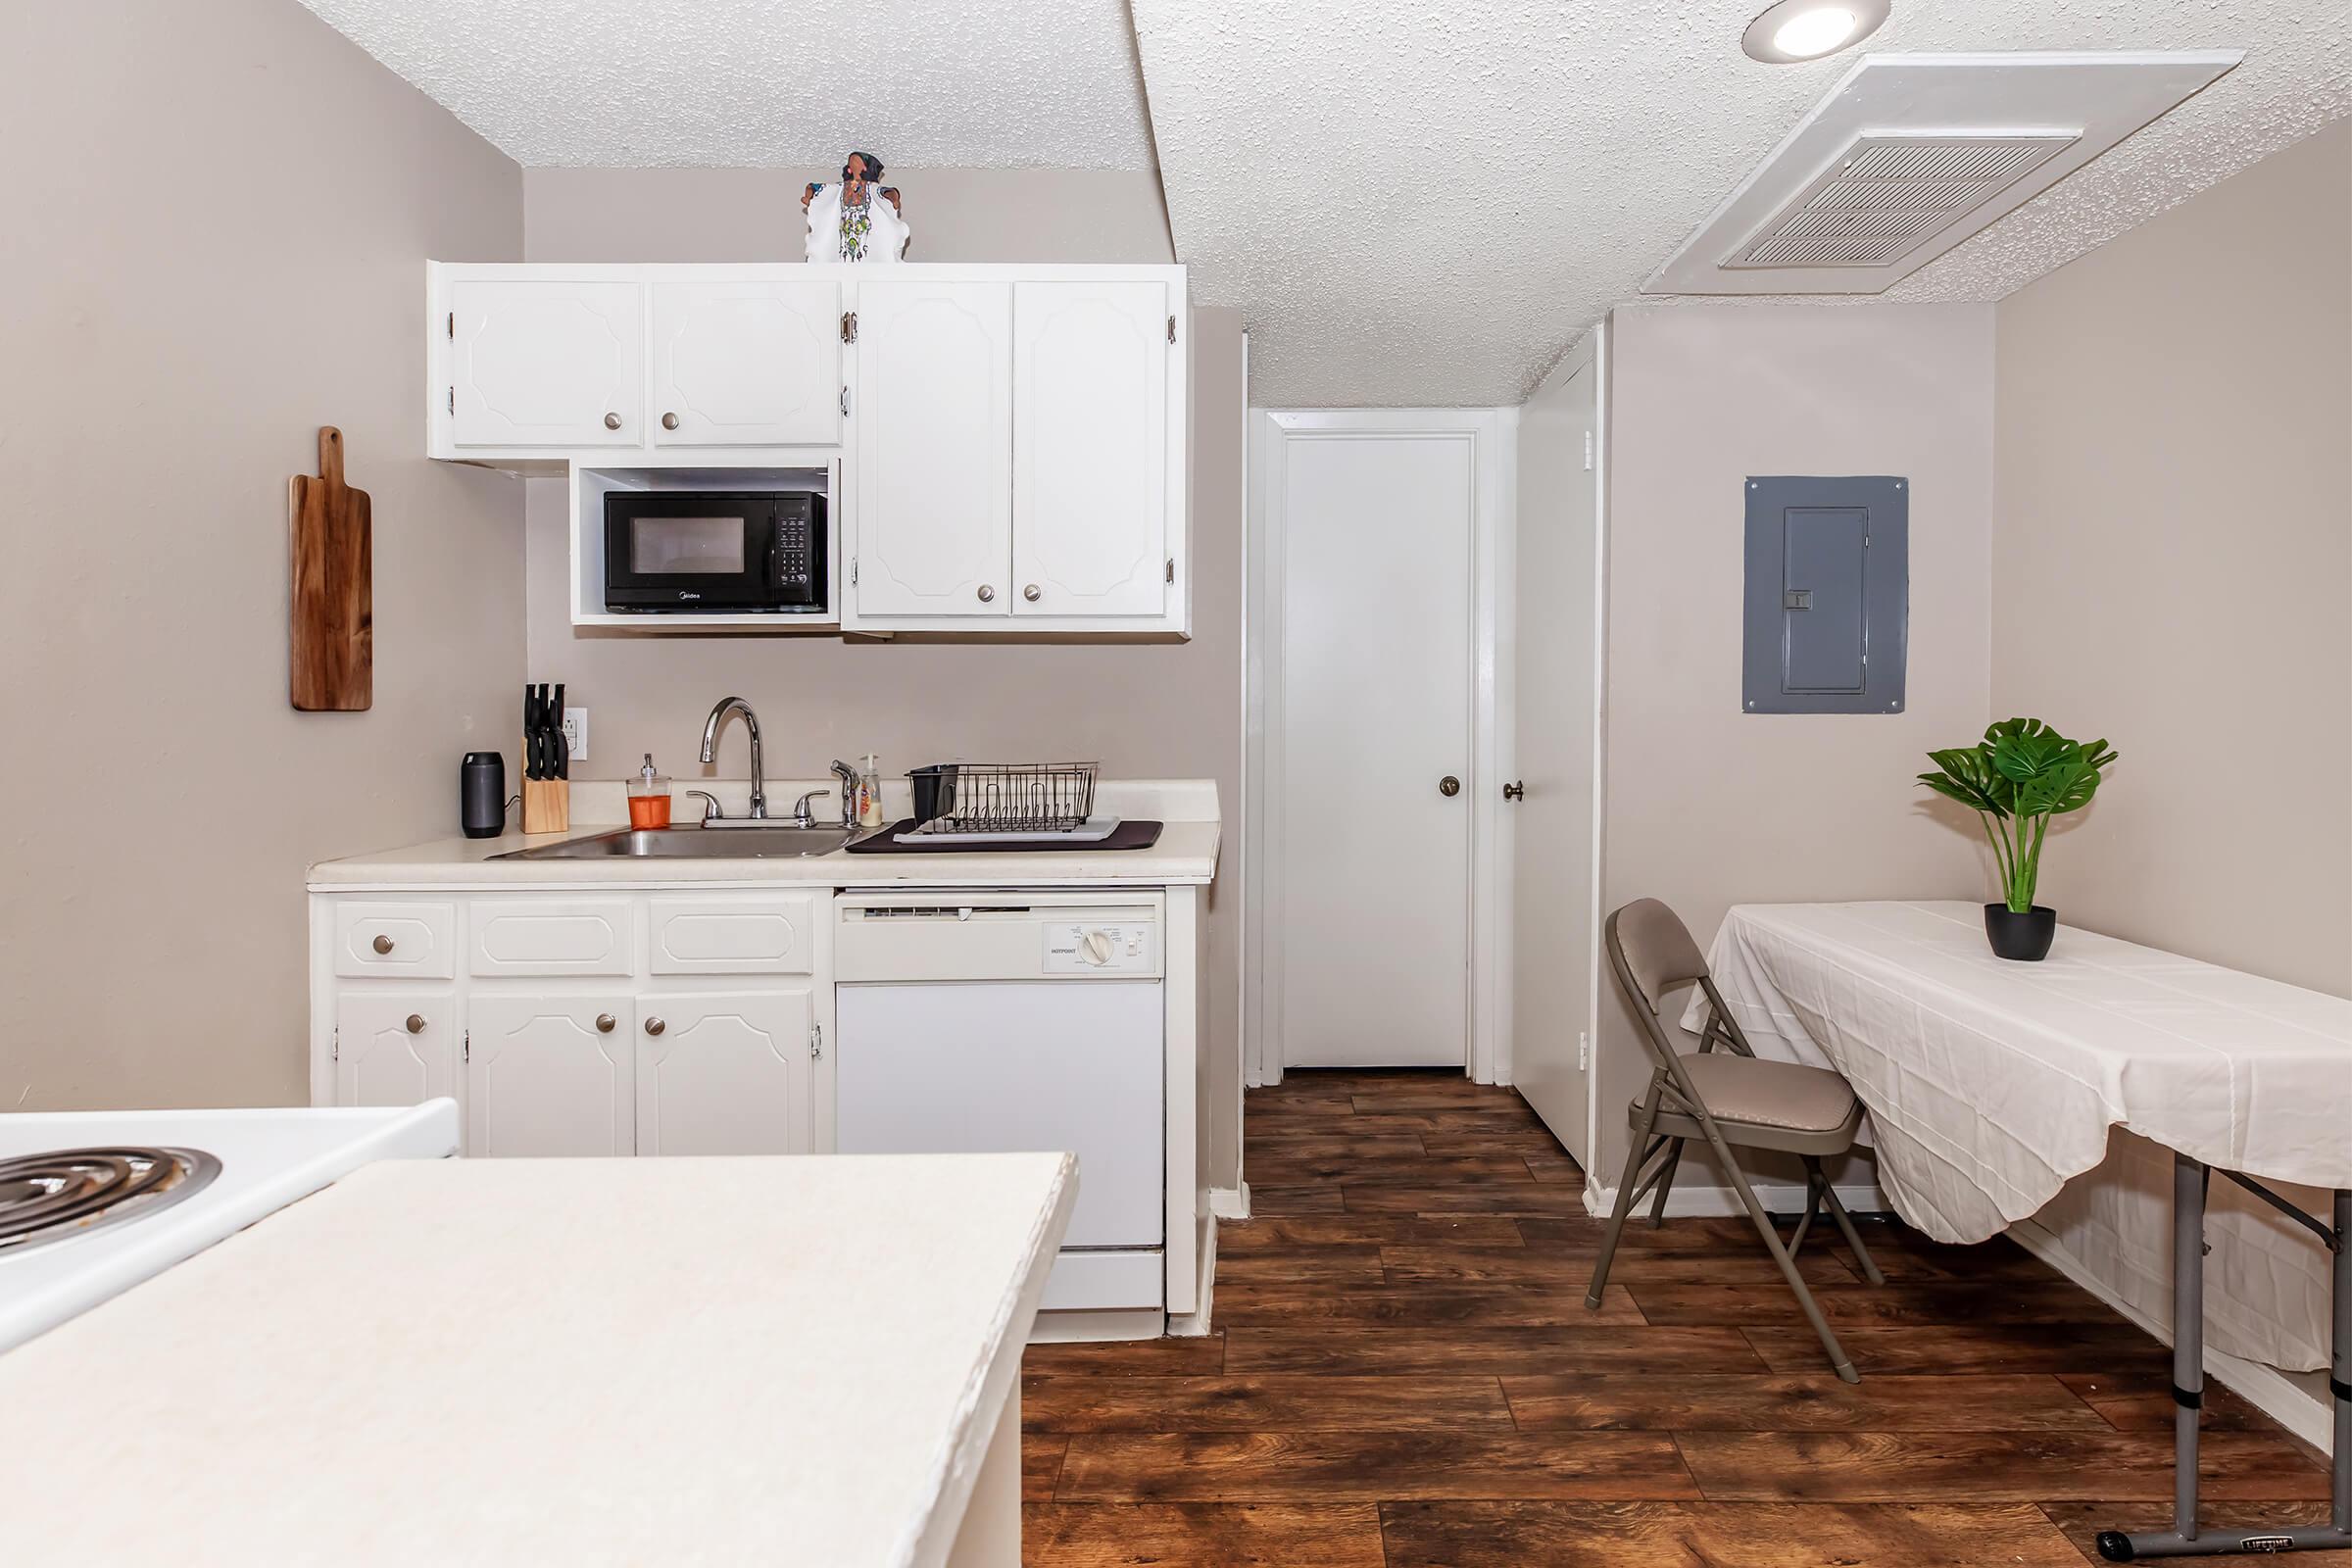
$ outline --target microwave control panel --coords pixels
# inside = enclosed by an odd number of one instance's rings
[[[1132,973],[1156,974],[1159,966],[1158,926],[1152,921],[1112,924],[1047,923],[1044,927],[1043,972],[1072,975]]]

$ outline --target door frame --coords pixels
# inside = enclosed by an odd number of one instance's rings
[[[1509,592],[1508,561],[1515,506],[1516,408],[1294,410],[1250,410],[1245,615],[1243,1063],[1248,1087],[1278,1084],[1285,1074],[1281,1017],[1285,848],[1267,835],[1268,802],[1282,799],[1288,784],[1282,731],[1283,491],[1290,441],[1399,436],[1463,443],[1471,455],[1471,745],[1463,781],[1471,803],[1469,872],[1464,910],[1469,958],[1466,1075],[1482,1083],[1509,1082],[1505,1013],[1509,991],[1510,914],[1498,842],[1501,767],[1498,749],[1512,722],[1499,671],[1501,607]]]

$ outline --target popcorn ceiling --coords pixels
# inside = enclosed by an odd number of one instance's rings
[[[1849,68],[1853,53],[1791,68],[1750,63],[1738,46],[1757,0],[304,0],[305,4],[524,166],[811,166],[865,144],[898,166],[1152,169],[1155,149],[1177,249],[1200,303],[1240,307],[1252,332],[1252,401],[1268,407],[1515,404],[1609,306],[1639,298],[1640,284]],[[1895,0],[1893,18],[1865,47],[1892,51],[2244,48],[2248,59],[2212,88],[1878,298],[1892,302],[1993,301],[2352,110],[2352,0]],[[1872,304],[1870,297],[1806,296],[1808,303]]]
[[[1131,28],[1120,0],[302,0],[307,7],[524,167],[829,167],[854,145],[905,167],[1037,167],[1150,171],[1152,157]]]

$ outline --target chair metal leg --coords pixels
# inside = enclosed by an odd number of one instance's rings
[[[1810,1233],[1819,1212],[1822,1181],[1817,1165],[1807,1158],[1806,1205],[1799,1222],[1787,1246],[1791,1257],[1797,1256]]]
[[[1785,1249],[1773,1223],[1740,1169],[1732,1151],[1708,1115],[1698,1117],[1721,1165],[1740,1196],[1755,1227],[1798,1301],[1800,1308],[1821,1342],[1837,1375],[1843,1381],[1857,1384],[1861,1378],[1840,1346],[1797,1269],[1789,1252]]]
[[[1885,1286],[1886,1279],[1862,1241],[1850,1216],[1837,1196],[1825,1174],[1820,1179],[1830,1214],[1839,1230],[1868,1282],[1874,1286]],[[1814,1161],[1815,1172],[1819,1174],[1818,1162]]]
[[[1666,1204],[1686,1143],[1679,1139],[1674,1141],[1659,1174],[1649,1216],[1649,1222],[1652,1229],[1662,1228]]]
[[[1629,1147],[1628,1157],[1586,1303],[1589,1309],[1599,1309],[1613,1255],[1627,1217],[1635,1200],[1636,1182],[1657,1118],[1665,1075],[1661,1067],[1653,1076],[1643,1105],[1642,1118]]]

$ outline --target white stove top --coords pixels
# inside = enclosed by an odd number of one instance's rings
[[[165,1147],[201,1151],[220,1160],[219,1176],[182,1200],[83,1234],[18,1250],[0,1246],[0,1352],[30,1339],[373,1160],[402,1157],[441,1158],[457,1152],[460,1126],[456,1102],[441,1098],[411,1108],[315,1108],[24,1113],[0,1115],[0,1159],[78,1148]]]

